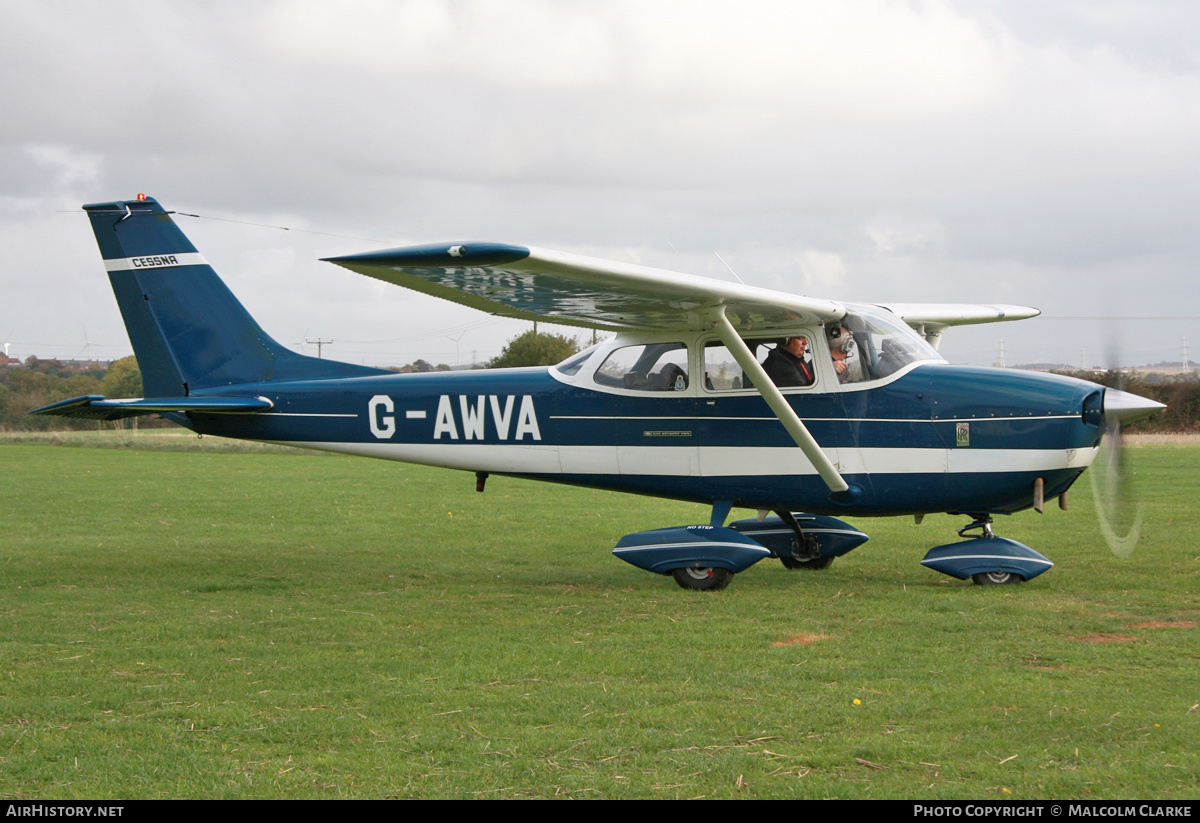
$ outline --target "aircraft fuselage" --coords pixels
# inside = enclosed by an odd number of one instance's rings
[[[488,370],[243,384],[195,392],[267,398],[274,408],[260,414],[169,414],[197,432],[415,463],[711,503],[728,500],[738,507],[799,510],[836,515],[894,515],[950,511],[976,514],[1010,512],[1032,506],[1034,481],[1042,477],[1048,498],[1064,492],[1093,459],[1100,437],[1099,418],[1086,409],[1099,407],[1101,387],[1071,378],[1010,370],[919,363],[870,386],[792,391],[787,400],[852,487],[853,494],[834,497],[756,391],[717,392],[696,384],[679,391],[641,393],[597,385],[594,372],[606,349],[602,345],[583,369],[570,376],[551,368]]]

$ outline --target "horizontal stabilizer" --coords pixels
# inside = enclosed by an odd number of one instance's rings
[[[263,397],[222,397],[216,396],[137,399],[106,399],[101,395],[87,395],[53,403],[28,413],[98,420],[114,420],[148,414],[172,412],[193,412],[227,414],[252,413],[264,411],[273,407],[272,402]]]

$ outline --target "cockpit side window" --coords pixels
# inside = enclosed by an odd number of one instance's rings
[[[744,342],[779,388],[804,387],[813,385],[816,381],[816,372],[812,359],[810,335],[800,335],[786,338],[748,339]],[[718,341],[711,341],[704,346],[705,389],[716,392],[755,388],[753,382],[743,371],[727,347]]]
[[[654,343],[626,346],[613,350],[595,372],[594,379],[597,384],[611,387],[654,392],[685,391],[689,386],[687,349],[685,343]]]

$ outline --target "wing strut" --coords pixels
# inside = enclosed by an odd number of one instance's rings
[[[710,316],[721,339],[745,373],[750,375],[759,392],[831,491],[835,493],[848,491],[849,486],[786,400],[725,316],[724,306],[718,306],[712,311]]]

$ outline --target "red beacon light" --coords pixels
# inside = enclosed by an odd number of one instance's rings
[[[136,199],[139,201],[145,201],[147,196],[143,193],[138,193]]]

